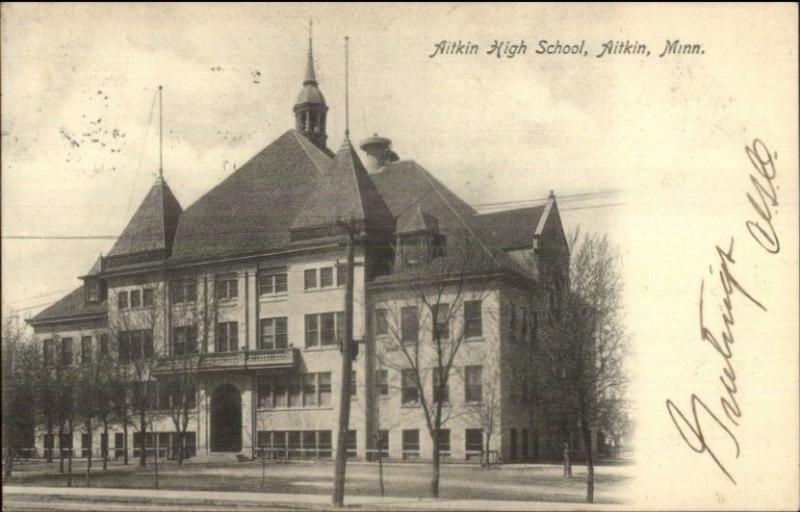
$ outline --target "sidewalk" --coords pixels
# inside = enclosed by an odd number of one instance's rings
[[[296,509],[331,509],[330,496],[324,495],[269,493],[191,491],[132,489],[41,487],[17,486],[3,486],[4,506],[24,502],[26,496],[30,497],[32,504],[48,504],[46,508],[56,510],[179,510],[185,507],[216,507],[220,508],[257,507]],[[500,511],[571,510],[618,510],[627,508],[618,504],[592,505],[573,503],[487,500],[464,500],[421,498],[407,498],[363,496],[346,496],[345,503],[346,508],[368,510],[467,510],[482,511],[496,510]],[[7,502],[6,497],[17,497],[13,502]],[[59,500],[65,501],[64,507],[59,506]],[[87,503],[78,503],[83,498]],[[89,508],[89,503],[98,505]]]

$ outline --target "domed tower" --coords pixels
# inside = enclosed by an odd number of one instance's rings
[[[326,114],[328,109],[323,95],[319,89],[315,75],[311,34],[309,34],[309,45],[307,66],[303,86],[293,109],[296,121],[296,130],[303,134],[315,145],[326,152],[326,144],[327,137],[326,130]]]

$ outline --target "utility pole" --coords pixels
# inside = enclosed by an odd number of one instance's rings
[[[359,229],[357,223],[352,219],[347,223],[339,223],[346,233],[347,239],[346,283],[345,294],[345,333],[340,345],[342,356],[338,431],[336,449],[334,484],[334,490],[332,504],[336,507],[344,507],[344,499],[346,464],[347,436],[349,429],[349,422],[351,399],[351,383],[352,361],[354,353],[353,346],[354,292],[355,242]]]

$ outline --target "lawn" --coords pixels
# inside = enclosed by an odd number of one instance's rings
[[[262,465],[258,462],[215,464],[187,464],[180,466],[172,461],[159,464],[159,489],[321,494],[329,495],[332,488],[333,464],[328,462],[268,463],[265,468],[262,488]],[[440,498],[575,502],[582,503],[585,497],[585,466],[574,466],[572,479],[562,478],[562,468],[556,465],[506,465],[485,469],[475,465],[442,465]],[[404,497],[424,497],[429,495],[430,466],[426,464],[395,464],[384,464],[384,479],[387,496]],[[94,487],[123,488],[154,488],[155,478],[152,461],[143,469],[133,459],[128,467],[113,461],[105,473],[97,462],[93,463],[90,485]],[[58,462],[15,463],[13,477],[3,479],[4,485],[67,486],[67,475],[59,473]],[[624,488],[632,473],[631,465],[602,465],[596,468],[596,503],[620,503],[624,501]],[[349,495],[380,496],[377,463],[349,463],[347,470],[347,491]],[[85,460],[73,460],[72,487],[85,487]]]

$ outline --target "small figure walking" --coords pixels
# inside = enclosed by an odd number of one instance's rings
[[[572,478],[572,471],[570,459],[570,453],[569,444],[565,441],[563,444],[564,472],[564,478]]]

